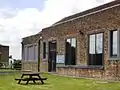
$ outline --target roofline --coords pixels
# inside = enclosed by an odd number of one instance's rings
[[[93,12],[82,15],[68,20],[64,21],[54,24],[51,26],[44,28],[45,29],[56,26],[62,24],[67,23],[67,22],[75,20],[83,17],[97,13],[102,11],[110,9],[114,7],[120,6],[120,3],[116,4],[112,6],[107,7],[99,10],[97,10]],[[100,7],[99,5],[98,7]],[[115,2],[115,1],[114,0],[114,2]],[[109,4],[109,3],[108,2],[108,4]],[[93,7],[93,9],[94,9],[94,8]],[[85,11],[84,10],[84,12],[85,12]]]
[[[54,26],[65,23],[71,21],[78,19],[82,17],[83,17],[97,13],[111,8],[119,6],[120,4],[117,4],[112,6],[99,10],[98,10],[94,12],[89,13],[78,17],[71,19],[58,23],[54,25],[51,26]]]
[[[8,45],[4,45],[0,44],[0,46],[5,47],[10,47]]]
[[[39,33],[38,33],[36,34],[35,34],[28,36],[21,38],[24,39],[34,36],[39,35]]]

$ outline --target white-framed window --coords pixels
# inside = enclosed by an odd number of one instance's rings
[[[24,59],[27,60],[28,60],[27,56],[28,58],[27,54],[28,50],[27,52],[27,47],[25,45],[24,50]]]
[[[89,42],[88,41],[89,45],[88,56],[88,65],[97,65],[95,66],[99,65],[101,65],[99,66],[103,65],[104,56],[103,58],[104,52],[103,53],[104,47],[104,42],[103,33],[94,33],[96,34],[92,34],[88,36]]]
[[[76,38],[67,38],[65,41],[65,65],[75,65],[76,63],[76,48],[77,50],[76,43],[77,42]]]
[[[36,44],[34,47],[34,60],[37,60],[38,58],[38,46]]]
[[[34,46],[28,46],[28,60],[34,60]]]
[[[43,42],[43,57],[45,60],[46,56],[46,42]]]
[[[120,30],[116,29],[116,30],[109,31],[108,36],[108,50],[109,58],[120,58]]]
[[[24,59],[28,61],[29,60],[36,60],[37,62],[38,54],[38,46],[35,44],[31,45],[25,45],[24,50]]]

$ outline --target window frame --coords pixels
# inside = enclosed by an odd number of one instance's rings
[[[108,31],[108,60],[116,60],[120,59],[120,29],[116,29]],[[117,55],[115,56],[116,55],[112,55],[112,43],[111,45],[112,41],[112,39],[111,41],[112,37],[111,33],[114,31],[117,31]]]
[[[87,65],[90,66],[104,66],[104,32],[97,32],[95,33],[91,33],[87,35],[88,40],[87,41],[87,45],[88,43],[87,48],[88,46],[87,51]],[[102,42],[103,40],[102,45],[103,46],[102,53],[103,53],[102,60],[102,65],[89,65],[89,60],[90,62],[89,58],[89,54],[90,46],[89,48],[90,39],[90,35],[95,35],[95,54],[97,54],[96,49],[96,36],[97,34],[101,34],[102,33]]]
[[[37,62],[38,58],[38,45],[34,45],[33,48],[34,46],[34,60],[36,60]]]
[[[46,59],[46,42],[43,42],[43,59]]]
[[[65,39],[65,63],[63,63],[67,66],[74,65],[76,65],[76,60],[77,56],[76,58],[77,48],[77,38],[75,37],[69,37]],[[72,45],[71,41],[72,43],[72,39],[75,39],[76,42],[75,43],[76,47],[75,45],[75,64],[69,64],[69,62],[67,61],[66,60],[66,43],[69,38],[70,40],[70,48],[72,48],[71,43]],[[66,63],[67,62],[68,62],[68,64]],[[70,50],[71,52],[71,49]]]
[[[26,44],[26,45],[24,45],[24,59],[25,59],[25,61],[35,61],[36,62],[37,61],[38,57],[36,57],[37,55],[36,54],[38,54],[38,49],[37,50],[35,50],[35,46],[38,46],[37,43],[34,43],[34,44]],[[32,47],[32,52],[30,52],[30,48],[29,47]],[[32,54],[34,56],[31,58],[30,54]],[[37,58],[35,59],[35,57]],[[25,49],[26,49],[26,50]],[[36,51],[36,52],[35,52]],[[36,56],[35,55],[36,55]]]

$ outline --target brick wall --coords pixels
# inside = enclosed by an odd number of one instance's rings
[[[9,46],[4,46],[0,45],[0,51],[1,53],[0,58],[0,62],[5,63],[3,64],[8,65],[9,61]]]
[[[114,79],[119,78],[119,72],[120,68],[119,65],[119,61],[109,60],[108,59],[108,32],[109,30],[113,30],[119,28],[120,28],[120,6],[116,6],[116,7],[111,8],[107,10],[102,11],[94,14],[85,16],[75,20],[58,25],[49,27],[44,29],[43,28],[42,34],[43,40],[47,42],[52,40],[53,39],[57,40],[57,50],[58,54],[63,53],[61,54],[65,54],[65,39],[68,38],[72,37],[76,37],[77,41],[77,51],[76,64],[80,66],[86,66],[87,68],[87,59],[88,41],[88,34],[91,34],[99,32],[104,32],[104,67],[101,71],[101,69],[95,69],[86,68],[88,69],[79,68],[75,69],[73,66],[73,68],[67,67],[59,67],[56,72],[59,74],[70,75],[77,76],[90,77],[94,77],[106,79]],[[84,33],[83,35],[78,32],[80,31]]]
[[[120,74],[120,61],[118,60],[108,60],[108,31],[120,28],[120,6],[117,6],[106,10],[89,15],[85,16],[75,20],[64,23],[59,25],[53,26],[46,28],[43,29],[41,34],[42,38],[40,46],[40,68],[41,71],[44,72],[48,71],[48,42],[54,40],[58,41],[57,42],[57,54],[65,54],[65,40],[68,38],[74,37],[77,39],[77,43],[76,62],[76,66],[66,66],[63,64],[60,66],[57,65],[56,72],[56,73],[64,75],[76,76],[81,77],[92,77],[102,79],[112,79],[119,80]],[[103,68],[94,67],[92,68],[87,66],[87,60],[88,42],[88,34],[98,33],[99,32],[103,32],[104,34],[104,64]],[[47,45],[46,54],[47,57],[44,60],[42,54],[43,52],[42,47],[42,42],[46,42]],[[31,38],[24,43],[24,44],[33,43],[34,39],[33,40],[34,36],[31,40]],[[31,68],[31,65],[24,65],[23,63],[23,68]],[[79,34],[81,33],[79,31],[83,32],[83,34]],[[39,39],[39,36],[36,38]],[[32,62],[31,63],[32,65]]]
[[[33,35],[23,38],[22,43],[22,58],[24,58],[24,46],[27,45],[31,45],[36,43],[37,45],[40,35],[41,34],[35,34],[37,35]],[[38,71],[38,61],[32,60],[26,60],[22,59],[22,70],[27,70]]]
[[[48,72],[48,61],[47,60],[43,61],[41,59],[40,66],[40,72]]]
[[[22,61],[22,70],[30,70],[34,72],[37,72],[38,70],[38,62],[30,61]]]
[[[84,68],[78,68],[72,67],[69,67],[65,68],[57,68],[57,74],[64,75],[72,76],[79,77],[92,78],[94,78],[103,79],[104,73],[102,69],[97,69],[93,68],[95,69],[92,69],[88,68],[90,69]]]

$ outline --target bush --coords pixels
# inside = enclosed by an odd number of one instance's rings
[[[5,65],[2,63],[0,63],[0,68],[5,68]]]
[[[17,70],[21,70],[21,60],[15,60],[13,64],[13,68]]]
[[[4,66],[2,65],[4,64],[0,63],[0,67]]]

